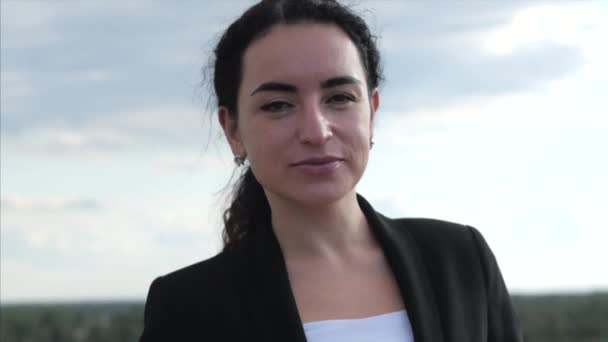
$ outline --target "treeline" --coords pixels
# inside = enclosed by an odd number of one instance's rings
[[[137,341],[143,325],[143,303],[97,303],[42,305],[0,305],[0,341],[5,342],[118,342]],[[608,342],[608,292],[582,295],[546,295],[514,296],[513,301],[524,331],[526,342]]]
[[[137,341],[143,325],[143,303],[122,303],[89,303],[75,304],[7,305],[0,307],[0,342],[116,342]]]
[[[526,341],[535,342],[608,342],[608,292],[583,295],[560,295],[514,296],[513,301],[518,317],[522,324]]]

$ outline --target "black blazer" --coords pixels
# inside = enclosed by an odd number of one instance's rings
[[[384,252],[396,279],[412,326],[415,342],[431,342],[522,341],[521,333],[516,320],[508,293],[494,256],[480,233],[472,227],[432,219],[390,219],[376,212],[363,197],[358,196],[359,204]],[[259,224],[254,235],[233,250],[222,252],[211,258],[155,279],[150,287],[145,308],[144,326],[140,342],[173,341],[290,341],[305,342],[306,338],[294,299],[280,246],[269,224]]]

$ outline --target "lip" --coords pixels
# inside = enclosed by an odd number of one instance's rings
[[[331,156],[325,156],[323,157],[318,157],[308,158],[292,164],[296,169],[305,174],[313,176],[329,175],[336,171],[341,165],[344,159],[340,158]]]
[[[323,156],[321,157],[315,157],[307,158],[291,164],[291,166],[322,166],[328,164],[329,164],[336,162],[340,162],[344,160],[341,158],[336,157],[332,156]]]

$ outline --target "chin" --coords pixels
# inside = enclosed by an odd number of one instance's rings
[[[285,191],[277,192],[273,192],[274,197],[278,197],[291,203],[307,207],[327,206],[337,202],[349,195],[354,191],[354,186],[347,186],[335,184],[317,184],[313,185],[301,185],[303,186],[294,185]]]
[[[330,175],[315,176],[303,175],[299,172],[291,172],[283,174],[274,174],[273,177],[261,177],[262,185],[266,193],[267,197],[270,201],[279,201],[305,207],[319,207],[331,205],[350,195],[355,191],[355,187],[363,174],[355,171],[350,168],[345,167],[339,169],[334,173]]]

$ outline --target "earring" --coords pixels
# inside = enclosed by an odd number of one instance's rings
[[[243,165],[245,165],[244,164],[246,157],[247,156],[235,155],[234,160],[235,164],[239,167]]]
[[[369,149],[371,150],[372,149],[374,145],[374,141],[372,140],[370,140],[370,144]]]

